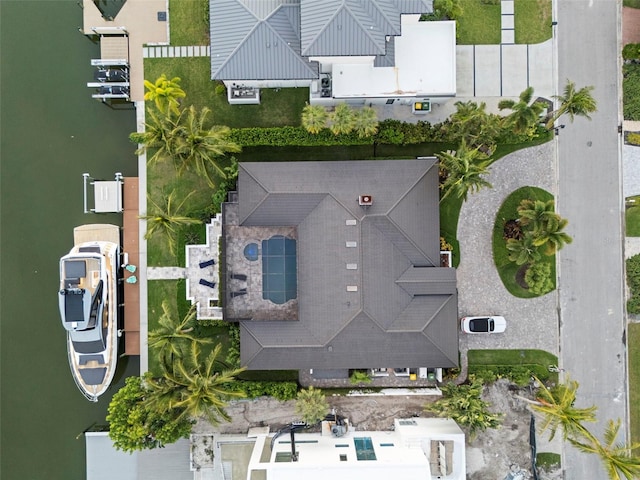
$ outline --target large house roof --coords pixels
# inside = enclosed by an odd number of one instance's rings
[[[308,61],[300,56],[300,19],[298,2],[289,0],[210,0],[211,75],[213,79],[225,80],[308,79],[319,77],[317,63]]]
[[[237,224],[251,232],[254,240],[260,228],[295,227],[297,234],[297,318],[268,321],[251,320],[250,314],[241,319],[241,362],[253,369],[284,369],[307,368],[326,369],[417,366],[448,367],[458,365],[457,299],[455,269],[440,267],[439,245],[438,168],[434,158],[415,160],[239,163]],[[365,207],[359,205],[358,195],[373,195],[373,205]]]
[[[308,57],[347,56],[386,56],[390,38],[401,34],[401,14],[416,14],[432,12],[432,0],[210,0],[211,73],[213,79],[226,80],[289,80],[318,78],[318,66],[316,62],[310,62]],[[376,65],[387,66],[393,63],[393,50],[388,60],[377,60]]]
[[[400,14],[418,14],[432,12],[432,0],[300,0],[302,32],[302,56],[352,56],[385,55],[387,37],[401,35]]]

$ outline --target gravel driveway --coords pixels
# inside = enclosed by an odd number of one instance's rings
[[[461,261],[457,273],[460,316],[471,315],[500,314],[508,321],[507,331],[500,335],[460,335],[460,348],[464,355],[468,349],[498,348],[521,349],[539,349],[558,354],[558,317],[557,313],[558,297],[556,291],[533,299],[523,299],[512,296],[503,286],[495,267],[492,251],[492,231],[498,209],[509,194],[522,186],[536,186],[555,194],[556,188],[553,155],[554,142],[548,142],[542,145],[517,151],[504,157],[493,164],[488,180],[494,187],[470,195],[461,210],[458,226],[458,238],[460,243]]]

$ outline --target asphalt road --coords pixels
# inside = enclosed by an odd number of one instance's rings
[[[574,81],[577,87],[592,85],[596,87],[593,93],[598,105],[598,112],[592,115],[592,122],[578,117],[572,125],[567,117],[556,122],[567,126],[558,132],[558,212],[570,221],[567,231],[575,241],[560,252],[559,273],[559,298],[561,366],[580,384],[576,406],[597,405],[598,422],[592,429],[600,436],[608,419],[621,418],[625,426],[619,441],[626,439],[628,410],[625,334],[626,323],[623,295],[623,238],[622,226],[623,204],[621,182],[621,137],[617,129],[621,122],[618,47],[621,10],[617,0],[555,0],[557,10],[555,31],[557,42],[558,90],[562,92],[566,79]],[[607,477],[599,459],[594,455],[585,455],[567,445],[563,464],[568,478],[601,480]]]

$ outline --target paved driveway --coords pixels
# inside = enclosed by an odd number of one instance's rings
[[[557,291],[534,299],[522,299],[512,296],[504,287],[495,268],[492,251],[492,231],[498,209],[506,197],[515,190],[523,186],[536,186],[555,193],[554,144],[550,143],[517,151],[493,163],[488,179],[493,187],[470,195],[461,210],[457,235],[460,242],[461,262],[457,271],[459,296],[459,315],[502,314],[508,321],[507,331],[500,335],[460,335],[460,350],[490,348],[540,349],[557,354],[558,348]]]
[[[539,44],[529,45],[518,44],[488,45],[460,45],[456,46],[457,56],[457,97],[516,97],[529,86],[533,86],[536,95],[548,98],[553,94],[552,55],[553,51],[552,39]]]

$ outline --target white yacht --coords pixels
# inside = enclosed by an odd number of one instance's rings
[[[118,275],[120,263],[120,228],[114,225],[94,224],[74,228],[74,246],[69,253],[60,259],[60,273],[59,306],[62,323],[67,332],[67,346],[69,363],[75,383],[87,399],[94,402],[107,390],[115,373],[118,355]]]

